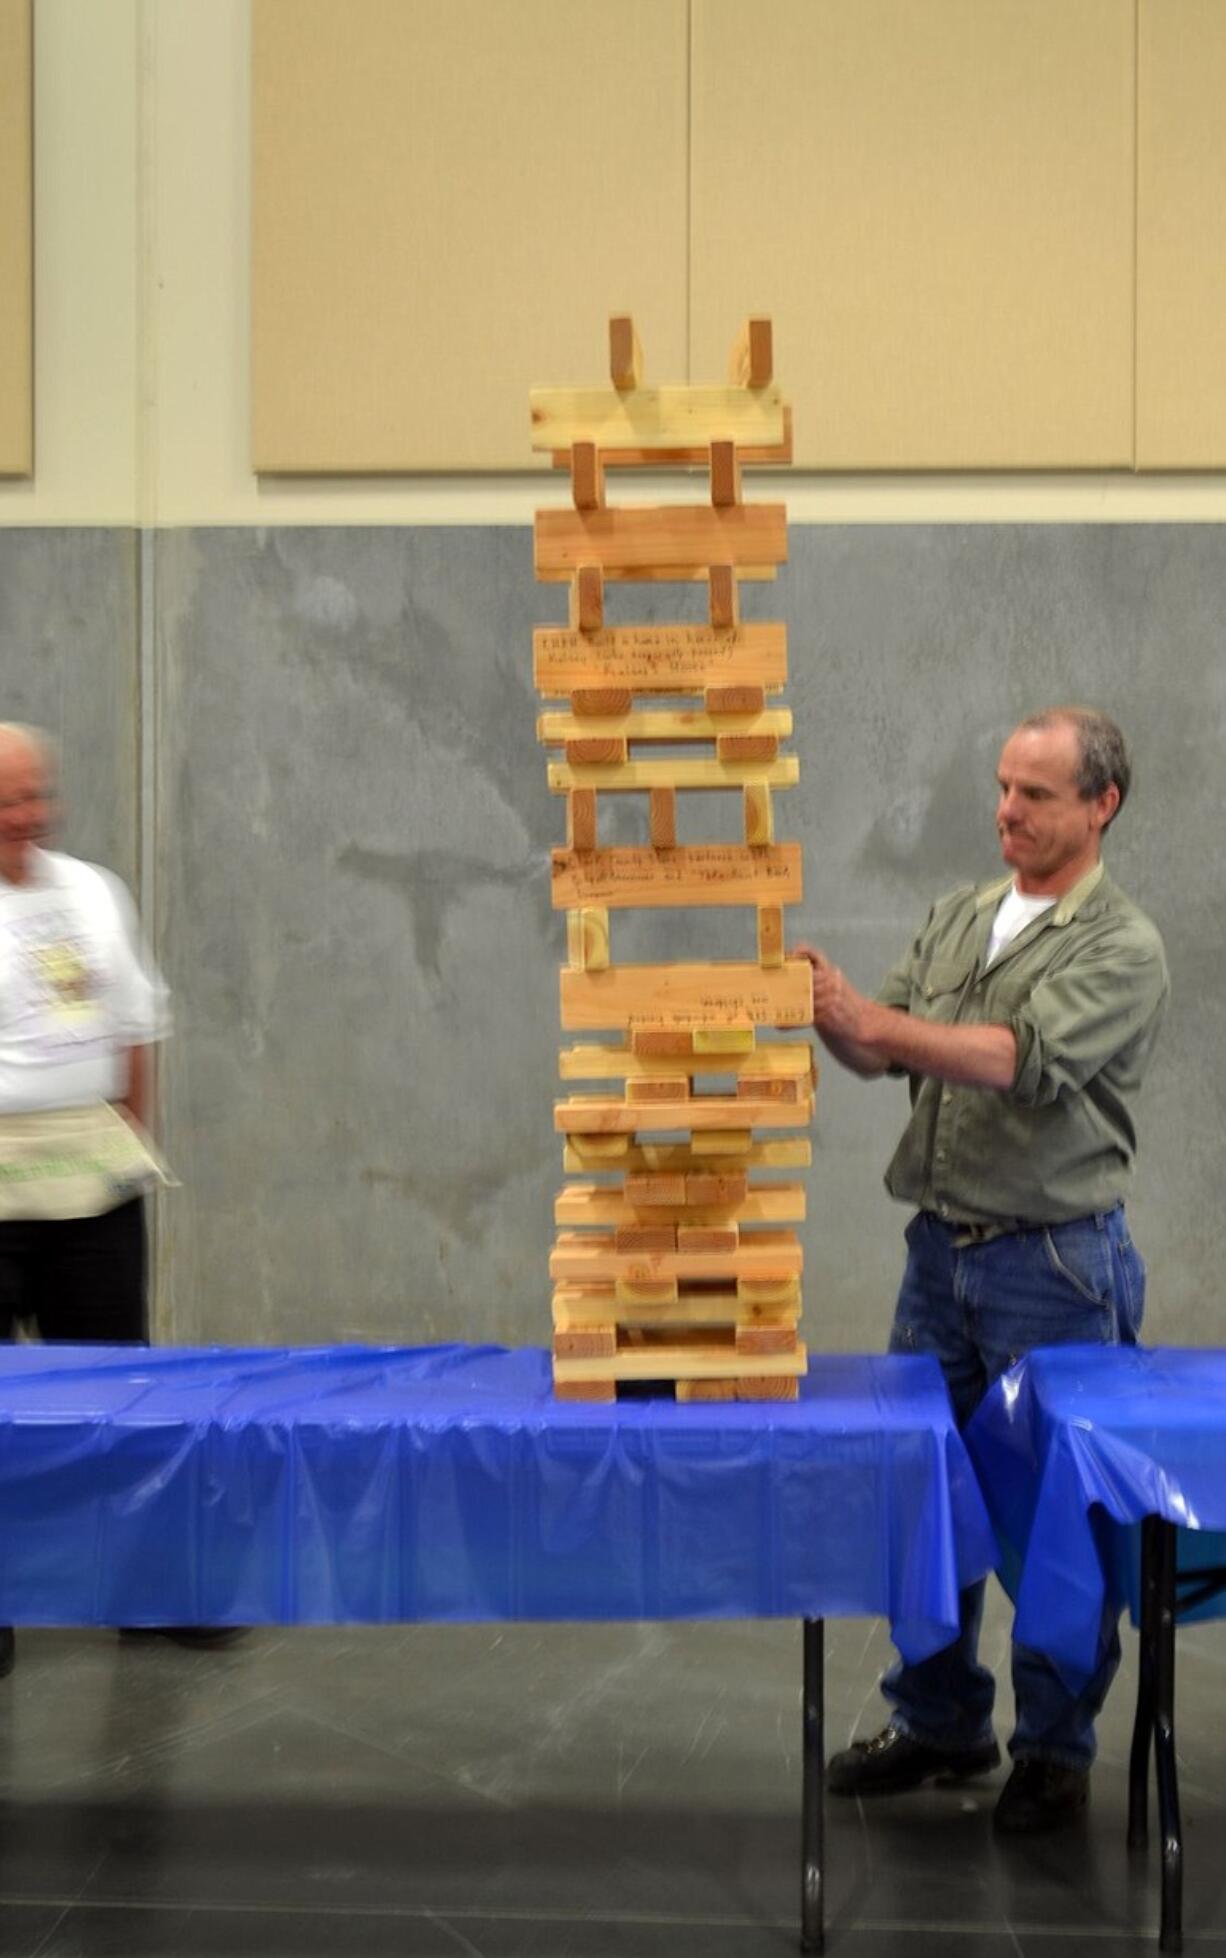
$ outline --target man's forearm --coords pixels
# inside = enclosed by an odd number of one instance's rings
[[[859,1073],[881,1072],[890,1064],[955,1084],[1005,1090],[1013,1085],[1017,1070],[1017,1043],[1011,1028],[1004,1025],[948,1025],[927,1021],[901,1010],[866,1000],[861,1007],[855,1038],[849,1044],[853,1053],[861,1058],[846,1061]],[[827,1045],[842,1059],[827,1034],[821,1034]]]
[[[818,1027],[817,1032],[823,1045],[836,1061],[849,1070],[864,1078],[877,1078],[885,1072],[889,1064],[887,1060],[865,1046],[847,1036],[833,1033]]]

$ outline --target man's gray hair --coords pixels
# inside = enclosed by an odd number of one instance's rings
[[[1102,794],[1114,783],[1119,792],[1118,814],[1127,797],[1132,777],[1131,756],[1122,731],[1112,719],[1097,709],[1075,705],[1047,708],[1020,723],[1024,729],[1046,729],[1060,723],[1071,725],[1077,737],[1079,754],[1076,781],[1082,799],[1090,800]]]

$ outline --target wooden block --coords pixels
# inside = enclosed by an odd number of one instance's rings
[[[623,1191],[627,1202],[634,1207],[647,1207],[663,1205],[682,1207],[690,1200],[687,1195],[687,1178],[682,1174],[636,1174],[626,1174]]]
[[[722,1173],[696,1173],[687,1175],[682,1179],[684,1192],[683,1201],[688,1205],[733,1206],[744,1202],[748,1192],[748,1177],[743,1170]]]
[[[610,377],[614,388],[621,393],[641,387],[643,369],[641,345],[630,315],[612,315],[609,322]]]
[[[737,1382],[738,1397],[759,1398],[759,1385],[788,1374],[798,1376],[806,1371],[807,1362],[803,1347],[795,1354],[752,1356],[737,1353],[733,1339],[726,1333],[679,1329],[676,1333],[646,1334],[632,1341],[619,1342],[617,1358],[579,1358],[554,1361],[555,1381],[582,1381],[609,1376],[618,1380],[640,1379],[709,1380],[732,1379]],[[753,1393],[744,1397],[741,1383],[752,1381]],[[776,1397],[769,1387],[760,1397]]]
[[[741,1239],[736,1225],[721,1226],[677,1225],[677,1248],[679,1252],[709,1252],[717,1254],[727,1254],[736,1252]]]
[[[530,393],[533,451],[569,451],[576,441],[592,440],[603,454],[635,449],[654,460],[661,450],[676,449],[708,451],[712,439],[733,439],[739,447],[783,448],[788,436],[782,392],[774,383],[752,392],[737,386],[668,386],[649,388],[633,381],[621,389],[533,388]]]
[[[660,1176],[661,1187],[673,1181],[678,1186],[672,1200],[664,1193],[653,1203],[641,1205],[630,1198],[628,1189],[602,1183],[570,1183],[557,1194],[554,1207],[555,1222],[560,1226],[628,1228],[638,1226],[672,1226],[721,1231],[740,1224],[800,1222],[804,1219],[807,1198],[803,1185],[795,1183],[755,1185],[747,1190],[739,1203],[720,1202],[708,1207],[693,1204],[684,1193],[685,1176]],[[731,1249],[730,1245],[696,1243],[688,1248]]]
[[[646,1170],[662,1172],[700,1170],[712,1166],[712,1153],[696,1145],[715,1139],[722,1144],[731,1140],[732,1147],[714,1152],[718,1167],[770,1168],[807,1168],[812,1162],[812,1143],[805,1137],[770,1137],[754,1141],[746,1134],[743,1140],[736,1132],[694,1131],[687,1141],[671,1143],[635,1142],[627,1133],[613,1138],[625,1144],[623,1155],[613,1162],[580,1153],[573,1145],[574,1138],[568,1136],[563,1149],[563,1167],[568,1174],[589,1174],[599,1169]]]
[[[797,1350],[798,1340],[795,1328],[749,1327],[738,1325],[735,1329],[735,1341],[737,1352],[758,1355],[782,1353],[793,1353]]]
[[[739,1075],[736,1082],[736,1096],[740,1099],[786,1103],[796,1103],[809,1098],[809,1081],[775,1075]]]
[[[778,755],[779,743],[777,736],[765,734],[726,734],[716,736],[716,746],[717,758],[724,761],[765,762],[774,761]]]
[[[570,695],[571,712],[578,718],[608,718],[629,714],[633,703],[633,694],[629,688],[576,688]]]
[[[669,1059],[679,1057],[691,1058],[693,1054],[695,1035],[689,1032],[672,1029],[634,1028],[631,1034],[631,1054],[641,1059]]]
[[[799,1377],[769,1375],[752,1377],[740,1376],[737,1381],[737,1400],[747,1402],[780,1402],[799,1401]],[[805,1360],[803,1371],[807,1371],[807,1361],[803,1346],[800,1350],[800,1357]],[[764,1358],[762,1364],[773,1363]]]
[[[701,709],[645,709],[598,717],[546,711],[537,718],[537,739],[546,746],[561,747],[575,740],[597,737],[669,745],[715,741],[722,735],[773,738],[776,743],[793,729],[793,719],[789,709],[765,710],[758,715],[713,717]]]
[[[688,1098],[690,1085],[688,1076],[667,1075],[667,1076],[626,1079],[625,1101],[635,1104],[645,1104],[680,1101]]]
[[[675,1384],[675,1398],[678,1403],[720,1402],[732,1402],[737,1400],[737,1381],[728,1379],[678,1379]]]
[[[752,1143],[751,1132],[747,1129],[731,1129],[726,1131],[708,1130],[694,1132],[691,1139],[692,1152],[696,1156],[739,1156],[748,1152]]]
[[[679,1297],[679,1282],[676,1277],[647,1281],[637,1281],[619,1277],[613,1281],[614,1296],[618,1306],[632,1309],[636,1307],[668,1307],[676,1303]]]
[[[553,1388],[554,1396],[559,1401],[605,1403],[616,1403],[616,1384],[612,1381],[560,1381],[555,1377]]]
[[[751,849],[748,845],[714,844],[675,846],[662,857],[657,850],[618,846],[601,850],[555,849],[551,854],[551,891],[553,907],[561,909],[591,903],[617,909],[756,904],[760,907],[799,902],[803,893],[801,847],[793,843]],[[656,796],[676,797],[673,790],[652,790],[653,814]],[[748,1028],[731,1030],[753,1039],[753,1028]],[[571,790],[569,800],[582,793],[596,792]],[[782,957],[782,920],[779,942]]]
[[[650,791],[650,840],[653,851],[672,850],[676,847],[676,791],[671,788],[658,788]]]
[[[678,1074],[677,1060],[685,1059],[692,1092],[695,1078],[736,1074],[745,1066],[762,1075],[777,1075],[807,1083],[811,1080],[811,1050],[807,1044],[777,1041],[751,1051],[750,1059],[740,1054],[693,1054],[685,1044],[695,1037],[684,1033],[659,1035],[659,1052],[654,1037],[635,1030],[630,1043],[584,1043],[559,1050],[559,1077],[564,1080],[609,1080]],[[638,1043],[645,1039],[651,1043],[645,1051]]]
[[[711,628],[718,631],[736,630],[739,625],[739,597],[735,570],[730,562],[717,562],[710,565],[708,575],[708,614]]]
[[[716,440],[710,446],[711,501],[715,507],[724,508],[737,504],[741,498],[741,478],[735,443],[729,440]]]
[[[585,563],[576,568],[571,581],[569,607],[571,629],[583,635],[596,633],[602,629],[604,616],[603,575],[599,564]]]
[[[534,685],[546,698],[565,698],[578,688],[628,687],[636,694],[703,694],[708,687],[750,686],[773,692],[784,686],[787,675],[787,634],[783,623],[751,623],[720,632],[709,626],[674,623],[601,628],[585,633],[574,627],[544,626],[533,629]]]
[[[774,843],[774,827],[773,806],[770,785],[760,781],[745,786],[743,793],[744,833],[746,844],[751,847],[760,847]]]
[[[605,576],[642,577],[692,573],[706,577],[709,567],[737,566],[744,575],[757,575],[787,561],[786,507],[782,504],[753,503],[722,509],[693,505],[623,506],[585,511],[537,510],[534,521],[534,570],[538,581],[568,581],[583,567],[598,565]]]
[[[566,741],[565,746],[566,762],[572,766],[624,764],[629,758],[629,743],[624,739],[605,737],[585,737]]]
[[[755,788],[767,792],[772,787],[793,787],[799,780],[799,758],[790,754],[768,762],[723,762],[717,759],[664,758],[607,763],[548,763],[547,784],[552,793],[567,793],[576,786],[618,792],[637,792],[663,787],[684,790]],[[773,836],[762,836],[757,841],[772,842]],[[746,843],[755,841],[747,834]]]
[[[572,497],[576,510],[584,511],[602,508],[605,502],[603,469],[596,446],[592,441],[578,441],[571,448]]]
[[[584,1163],[609,1162],[615,1163],[628,1154],[631,1146],[629,1133],[602,1132],[598,1133],[571,1133],[568,1137],[568,1145]]]
[[[782,965],[784,957],[784,928],[782,908],[778,905],[759,906],[757,914],[757,930],[758,956],[760,964],[772,967]]]
[[[667,965],[615,965],[602,972],[563,971],[560,981],[561,1023],[567,1031],[632,1028],[639,1025],[692,1031],[720,1026],[810,1027],[812,1018],[812,972],[807,960],[789,959],[779,968],[763,969],[755,963],[678,963]]]
[[[750,316],[740,330],[733,344],[729,364],[729,379],[732,384],[752,389],[766,388],[773,379],[773,332],[770,317]]]
[[[601,907],[582,907],[579,912],[582,957],[580,963],[584,971],[602,970],[608,967],[610,957],[609,922],[607,910]]]
[[[768,1098],[753,1100],[707,1093],[663,1101],[577,1095],[554,1103],[554,1127],[563,1134],[577,1131],[585,1134],[609,1131],[645,1134],[673,1129],[693,1132],[694,1150],[698,1153],[698,1132],[709,1130],[744,1130],[757,1127],[773,1129],[806,1127],[812,1118],[812,1103],[807,1099],[793,1104]]]
[[[696,1029],[693,1035],[693,1050],[696,1055],[737,1055],[753,1052],[756,1044],[756,1033],[753,1026],[708,1027]],[[788,850],[793,846],[783,846],[784,851]]]
[[[597,850],[597,814],[596,791],[591,789],[572,789],[567,796],[567,836],[569,850],[585,856]]]
[[[588,1285],[598,1282],[627,1280],[638,1285],[668,1279],[685,1280],[691,1283],[715,1280],[730,1282],[742,1278],[777,1280],[798,1277],[803,1270],[803,1248],[794,1230],[765,1229],[742,1233],[735,1253],[686,1252],[673,1249],[627,1251],[618,1249],[615,1232],[560,1231],[549,1257],[549,1274],[555,1282]]]
[[[606,467],[635,468],[668,466],[701,467],[707,463],[709,446],[691,444],[658,446],[649,450],[626,447],[601,452]],[[782,409],[783,437],[779,443],[737,442],[737,453],[742,466],[788,466],[794,459],[792,406],[785,402]],[[570,449],[554,449],[550,454],[554,469],[570,469]]]
[[[552,1349],[555,1358],[613,1356],[617,1350],[617,1335],[615,1325],[602,1327],[588,1327],[578,1330],[554,1331]]]
[[[577,909],[568,911],[566,920],[567,938],[567,954],[568,966],[572,969],[583,970],[584,956],[582,925],[580,913]]]
[[[704,689],[704,709],[712,717],[761,714],[765,708],[765,687],[752,685],[712,686]]]
[[[745,1305],[777,1308],[800,1307],[800,1284],[798,1278],[790,1277],[782,1280],[765,1281],[742,1278],[736,1279],[736,1291],[738,1299]]]
[[[616,1229],[614,1247],[617,1254],[672,1252],[676,1250],[676,1227],[671,1225],[666,1226],[628,1225]]]

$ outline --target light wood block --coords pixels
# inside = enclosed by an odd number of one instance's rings
[[[708,1056],[725,1055],[745,1055],[753,1052],[757,1043],[755,1027],[734,1025],[723,1027],[705,1027],[696,1029],[693,1036],[693,1049],[696,1054]]]
[[[553,1392],[558,1401],[604,1403],[615,1403],[617,1398],[615,1384],[612,1380],[577,1381],[558,1381],[555,1375]]]
[[[739,1230],[736,1224],[697,1223],[677,1225],[677,1250],[683,1253],[707,1253],[726,1255],[735,1252],[740,1241]]]
[[[601,736],[584,736],[566,740],[564,746],[567,763],[573,766],[594,765],[619,765],[627,762],[629,754],[628,741],[624,738]],[[763,759],[759,755],[747,759]]]
[[[615,1227],[613,1235],[613,1250],[618,1256],[648,1254],[670,1254],[676,1250],[676,1226],[631,1223]]]
[[[729,1254],[671,1250],[629,1253],[618,1249],[615,1233],[560,1232],[549,1259],[550,1276],[556,1281],[582,1283],[628,1280],[636,1284],[653,1283],[666,1278],[693,1282],[750,1278],[775,1280],[800,1276],[803,1268],[803,1248],[792,1230],[760,1230],[741,1234],[737,1249]]]
[[[606,468],[693,468],[706,466],[709,451],[700,444],[648,450],[631,448],[602,451],[602,462]],[[793,415],[791,404],[785,401],[783,408],[784,433],[782,442],[775,445],[752,443],[736,445],[740,466],[784,467],[791,464],[794,454]],[[570,450],[554,450],[551,461],[555,469],[570,469]]]
[[[678,1058],[687,1060],[687,1078],[734,1074],[748,1067],[760,1078],[782,1077],[809,1084],[812,1060],[811,1050],[806,1043],[772,1042],[742,1053],[693,1053],[679,1046],[662,1044],[692,1039],[690,1034],[635,1034],[635,1042],[660,1040],[659,1052],[620,1044],[582,1044],[559,1052],[559,1077],[564,1080],[598,1080],[675,1075]]]
[[[554,1223],[567,1226],[628,1228],[640,1223],[716,1229],[733,1221],[748,1223],[790,1223],[803,1221],[806,1214],[805,1186],[795,1183],[755,1185],[743,1190],[740,1198],[695,1201],[686,1192],[686,1177],[629,1178],[625,1192],[602,1184],[569,1184],[554,1200]],[[672,1182],[681,1186],[675,1196],[631,1197],[629,1182],[653,1183],[663,1192]],[[706,1245],[689,1248],[732,1248]],[[736,1211],[735,1221],[727,1214]]]
[[[683,1208],[687,1201],[687,1178],[682,1173],[628,1173],[625,1178],[622,1208],[666,1206],[673,1208]],[[600,1185],[573,1186],[567,1195],[585,1191],[590,1196],[599,1191],[616,1197],[618,1192],[603,1192]],[[555,1203],[555,1221],[576,1222],[584,1220],[578,1215],[561,1218]],[[607,1217],[593,1217],[590,1221],[603,1223],[616,1220],[612,1214]]]
[[[636,1308],[663,1309],[675,1304],[679,1297],[679,1280],[675,1277],[651,1280],[635,1280],[618,1275],[611,1283],[619,1319],[632,1320]]]
[[[778,754],[779,743],[778,734],[767,732],[752,733],[719,733],[716,737],[716,751],[718,760],[730,762],[770,762],[775,760]]]
[[[659,1301],[635,1298],[615,1300],[613,1286],[587,1288],[560,1286],[553,1290],[552,1319],[556,1330],[599,1328],[608,1322],[623,1326],[727,1326],[795,1333],[798,1322],[798,1308],[769,1308],[739,1302],[734,1288],[682,1290],[672,1281],[670,1297]],[[626,1290],[651,1291],[640,1287]]]
[[[716,844],[676,846],[662,856],[657,850],[618,846],[599,851],[553,850],[551,859],[552,903],[558,909],[596,902],[613,909],[750,904],[775,912],[776,948],[782,958],[782,905],[800,902],[803,896],[802,853],[797,843],[758,847]]]
[[[738,586],[735,569],[731,562],[720,561],[710,565],[708,572],[708,605],[709,621],[712,629],[721,631],[738,629],[740,623]]]
[[[552,1349],[555,1358],[575,1358],[611,1356],[617,1352],[617,1335],[615,1325],[591,1326],[576,1329],[557,1329],[553,1334]],[[738,1341],[738,1350],[754,1350],[741,1347]]]
[[[694,1036],[688,1031],[635,1027],[630,1034],[629,1053],[636,1061],[653,1062],[681,1057],[692,1059]],[[592,1055],[601,1050],[610,1054],[627,1051],[624,1046],[616,1049],[584,1049]]]
[[[796,1329],[784,1327],[746,1327],[738,1325],[735,1329],[735,1342],[738,1353],[756,1356],[796,1352],[799,1345]],[[557,1341],[555,1337],[555,1351],[557,1351]]]
[[[608,911],[604,907],[581,907],[578,913],[580,956],[578,963],[582,970],[595,971],[607,969],[610,959],[610,943]]]
[[[754,1145],[749,1129],[730,1129],[725,1131],[711,1130],[697,1131],[691,1136],[690,1145],[694,1157],[720,1156],[750,1161]]]
[[[738,445],[780,447],[786,440],[783,395],[776,385],[752,391],[734,386],[673,386],[600,389],[532,388],[530,398],[533,450],[571,450],[576,441],[592,441],[604,454],[629,448],[649,456],[668,449],[709,449],[712,440],[732,438]]]
[[[787,678],[787,632],[782,622],[744,623],[735,630],[717,631],[710,626],[674,623],[598,628],[585,632],[576,627],[540,626],[533,633],[533,675],[535,688],[547,698],[567,698],[578,688],[625,687],[635,694],[702,694],[710,687],[752,686],[771,693],[783,687]]]
[[[685,1203],[694,1206],[734,1206],[746,1204],[749,1193],[748,1177],[744,1169],[722,1173],[698,1172],[685,1175],[683,1182]],[[803,1200],[803,1187],[799,1185],[781,1186],[789,1188]]]
[[[783,504],[751,504],[722,509],[683,505],[617,507],[587,511],[538,510],[534,523],[534,569],[538,581],[569,581],[581,566],[599,565],[604,575],[637,578],[646,575],[706,574],[712,564],[730,564],[752,574],[787,561],[786,514]]]
[[[810,1099],[810,1079],[788,1078],[778,1075],[756,1073],[737,1076],[736,1093],[738,1098],[755,1101],[767,1100],[788,1103]]]
[[[732,1340],[722,1343],[704,1331],[687,1340],[682,1334],[638,1347],[622,1347],[613,1360],[581,1359],[554,1361],[555,1380],[560,1383],[585,1382],[607,1377],[617,1380],[643,1380],[659,1378],[716,1379],[755,1380],[786,1372],[801,1376],[807,1369],[807,1356],[802,1346],[794,1354],[756,1357],[738,1354]]]
[[[719,1025],[791,1028],[810,1026],[812,1018],[811,969],[807,961],[793,959],[774,969],[739,963],[651,965],[615,965],[601,973],[563,972],[560,977],[561,1021],[567,1031],[626,1029],[637,1024],[692,1030]]]
[[[630,761],[610,765],[554,763],[547,764],[547,779],[550,792],[561,794],[581,786],[618,792],[638,792],[664,787],[687,791],[743,788],[764,791],[795,786],[799,779],[799,758],[785,755],[769,762],[723,762],[713,759],[674,758]],[[774,835],[747,837],[746,841],[772,842]],[[769,802],[766,808],[769,823]]]
[[[607,1164],[611,1168],[623,1167],[623,1160],[632,1153],[630,1136],[624,1133],[602,1132],[598,1133],[575,1133],[568,1136],[569,1146],[581,1156],[583,1162],[589,1166],[595,1163]]]
[[[544,746],[567,746],[574,741],[598,738],[674,744],[737,738],[742,743],[751,739],[757,744],[774,741],[772,747],[759,746],[740,752],[730,750],[723,759],[775,759],[779,740],[793,732],[793,718],[789,709],[772,709],[752,714],[712,716],[704,710],[634,711],[627,709],[599,717],[594,713],[582,715],[548,712],[537,718],[537,738]]]
[[[774,823],[773,804],[770,785],[759,781],[745,784],[743,799],[743,814],[745,842],[751,847],[761,847],[774,843]]]
[[[800,1308],[800,1280],[795,1277],[778,1280],[761,1281],[742,1277],[737,1279],[735,1288],[739,1302],[746,1307],[760,1308],[765,1311],[779,1309]]]
[[[571,630],[584,637],[602,631],[604,620],[604,578],[599,564],[584,563],[577,568],[571,580],[569,598],[569,617]]]
[[[625,1103],[636,1106],[645,1104],[676,1103],[689,1097],[689,1076],[666,1075],[655,1076],[647,1075],[627,1078],[625,1084]]]
[[[589,1174],[601,1169],[685,1171],[692,1167],[708,1166],[713,1158],[705,1146],[713,1142],[732,1145],[714,1156],[721,1166],[777,1169],[810,1167],[812,1160],[812,1143],[805,1137],[773,1137],[752,1141],[747,1132],[696,1132],[688,1143],[635,1143],[628,1134],[596,1137],[568,1136],[563,1151],[563,1167],[568,1173]],[[612,1140],[624,1144],[621,1157],[613,1161],[581,1146],[592,1140],[599,1144]]]
[[[768,386],[773,378],[773,330],[771,318],[751,315],[734,340],[729,363],[729,380],[731,384],[756,389]]]
[[[784,930],[783,913],[778,903],[759,907],[757,917],[758,956],[760,964],[771,967],[781,965],[784,958]]]

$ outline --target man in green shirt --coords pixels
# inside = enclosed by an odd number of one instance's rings
[[[1145,1271],[1128,1235],[1123,1205],[1135,1157],[1134,1107],[1170,990],[1162,943],[1156,928],[1107,876],[1100,857],[1101,837],[1126,799],[1131,771],[1123,736],[1105,714],[1065,706],[1033,715],[1011,734],[1000,755],[996,822],[1007,877],[941,898],[875,1001],[859,993],[819,951],[800,947],[813,964],[814,1026],[834,1058],[861,1076],[907,1075],[912,1115],[885,1177],[890,1194],[915,1207],[890,1350],[933,1354],[941,1363],[959,1421],[966,1422],[991,1382],[1033,1346],[1082,1341],[1135,1343],[1143,1311]],[[976,1657],[984,1586],[963,1593],[960,1639],[919,1665],[896,1665],[882,1685],[895,1710],[884,1732],[832,1758],[827,1784],[836,1795],[899,1792],[931,1780],[987,1773],[1000,1759],[990,1724],[995,1682]],[[1010,1744],[1015,1766],[994,1812],[997,1829],[1018,1832],[1058,1827],[1074,1818],[1086,1803],[1096,1717],[1120,1659],[1115,1617],[1108,1612],[1101,1630],[1098,1668],[1080,1693],[1072,1693],[1040,1652],[1013,1645],[1017,1724]]]

